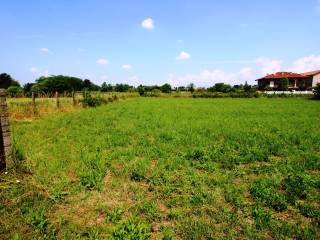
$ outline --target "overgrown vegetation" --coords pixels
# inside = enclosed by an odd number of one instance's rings
[[[320,105],[315,101],[302,98],[203,99],[197,98],[141,98],[114,104],[110,104],[52,116],[34,121],[18,121],[11,124],[18,165],[22,162],[28,171],[14,171],[0,174],[0,239],[180,239],[320,239],[320,211],[320,176],[319,172],[320,150],[320,129],[318,125]]]

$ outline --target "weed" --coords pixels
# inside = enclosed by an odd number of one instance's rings
[[[160,219],[161,215],[160,214],[157,206],[155,202],[144,202],[141,204],[137,205],[136,210],[137,208],[137,212],[144,215],[148,221],[153,221],[159,219]]]
[[[255,221],[255,225],[258,230],[265,229],[263,228],[267,228],[270,226],[271,218],[271,213],[270,209],[265,210],[265,209],[258,205],[255,205],[252,210],[252,216],[254,217]]]
[[[43,208],[38,209],[34,209],[30,208],[27,216],[27,220],[30,225],[34,228],[36,232],[40,233],[44,239],[56,239],[54,231],[46,216],[46,210]]]
[[[288,202],[293,203],[298,199],[303,199],[307,197],[309,189],[312,184],[311,179],[307,175],[301,174],[293,174],[288,176],[284,179],[283,183],[286,193],[286,195]]]
[[[151,235],[151,228],[149,224],[139,222],[137,219],[130,218],[130,219],[120,222],[119,226],[113,230],[112,235],[112,239],[119,240],[142,240],[149,239]]]
[[[84,155],[83,151],[82,153],[81,151],[80,158],[82,165],[79,171],[78,172],[80,179],[81,185],[90,190],[93,189],[101,190],[103,177],[105,176],[107,170],[106,168],[106,164],[101,157],[100,150],[98,149],[95,155],[91,156],[84,156]]]
[[[309,204],[298,204],[298,207],[299,211],[303,216],[308,217],[315,218],[320,223],[320,209],[313,206]]]
[[[214,237],[214,230],[212,225],[202,220],[198,220],[186,219],[188,220],[184,220],[184,221],[180,227],[180,235],[185,239],[190,239],[194,240],[199,239],[213,239]]]
[[[262,203],[267,206],[271,207],[276,210],[278,211],[282,211],[287,209],[287,203],[286,199],[284,195],[278,192],[278,188],[279,186],[273,180],[269,179],[260,179],[253,183],[251,187],[250,192],[252,195],[257,201]]]
[[[110,222],[115,223],[119,222],[121,219],[122,213],[123,215],[123,210],[120,208],[115,208],[110,211],[107,211],[106,216],[106,220]]]

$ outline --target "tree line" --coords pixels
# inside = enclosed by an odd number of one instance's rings
[[[173,91],[178,92],[199,92],[203,91],[214,92],[219,92],[226,93],[244,91],[244,92],[257,91],[256,86],[252,86],[247,84],[236,85],[232,86],[224,83],[219,83],[207,88],[197,88],[192,82],[186,86],[181,86],[173,88],[170,84],[166,83],[160,86],[158,85],[140,85],[137,87],[129,85],[130,84],[121,83],[113,85],[105,82],[100,86],[97,85],[88,79],[83,80],[76,77],[60,75],[44,77],[40,77],[33,83],[27,83],[21,86],[19,82],[11,77],[9,74],[3,73],[0,76],[0,88],[5,88],[10,96],[14,97],[25,96],[29,97],[33,93],[43,95],[50,97],[56,93],[54,92],[63,93],[69,95],[77,91],[82,91],[85,89],[90,91],[113,92],[137,92],[142,96],[148,93],[169,93]]]

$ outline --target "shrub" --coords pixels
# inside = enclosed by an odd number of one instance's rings
[[[105,103],[105,100],[103,98],[99,97],[92,97],[92,96],[90,92],[86,90],[84,90],[83,93],[83,98],[82,102],[84,107],[95,107],[99,106],[103,103]]]
[[[287,91],[288,89],[289,82],[288,78],[283,78],[281,79],[280,79],[278,87],[278,90],[283,91]]]
[[[142,240],[149,239],[151,235],[151,228],[149,224],[143,223],[138,222],[138,220],[130,218],[130,219],[121,222],[120,226],[113,230],[112,235],[112,239],[119,240]]]
[[[316,99],[320,99],[320,83],[318,83],[314,89],[314,98]]]
[[[301,174],[293,174],[288,176],[284,179],[283,184],[285,188],[287,200],[291,203],[295,203],[296,199],[306,198],[311,185],[311,180],[308,176]]]
[[[255,199],[266,206],[269,206],[278,211],[282,211],[286,209],[287,209],[287,204],[285,196],[281,194],[276,190],[278,190],[278,186],[275,182],[270,179],[260,179],[253,183],[253,184],[250,189],[250,192]]]

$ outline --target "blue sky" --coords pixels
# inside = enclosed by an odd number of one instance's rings
[[[175,86],[184,85],[192,82],[199,86],[210,86],[217,82],[224,82],[232,84],[248,82],[252,84],[257,77],[276,71],[291,71],[302,72],[320,68],[320,0],[275,0],[261,1],[245,0],[241,1],[231,0],[222,1],[210,0],[163,0],[159,1],[143,0],[117,0],[112,1],[96,0],[2,0],[0,4],[0,27],[1,31],[0,44],[0,72],[7,72],[22,83],[32,82],[41,75],[53,75],[62,74],[88,78],[97,84],[126,82],[134,85],[143,84],[161,84],[168,82]]]

